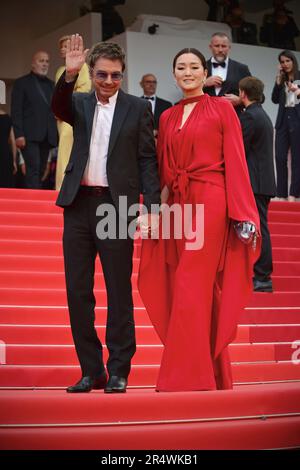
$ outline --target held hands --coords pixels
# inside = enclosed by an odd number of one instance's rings
[[[17,148],[21,149],[25,148],[26,144],[26,142],[25,137],[18,137],[20,138],[16,138],[16,144]]]
[[[84,50],[83,39],[79,34],[73,34],[67,42],[67,47],[65,63],[66,63],[66,81],[72,81],[80,71],[82,67],[85,62],[86,56],[88,52],[88,48]]]
[[[159,230],[159,214],[141,214],[137,219],[137,225],[140,229],[142,237],[143,238],[151,238],[156,239],[158,238]]]

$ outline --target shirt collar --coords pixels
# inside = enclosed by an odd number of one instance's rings
[[[116,103],[119,91],[119,89],[114,95],[109,98],[109,102],[105,104],[101,103],[98,99],[96,91],[95,93],[96,101],[97,101],[97,105],[104,106],[111,105],[115,105]]]

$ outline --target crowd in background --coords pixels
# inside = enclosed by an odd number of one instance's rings
[[[244,44],[249,44],[256,45],[259,43],[266,46],[282,49],[289,49],[296,50],[295,38],[299,36],[300,32],[296,23],[293,17],[293,12],[286,7],[284,0],[273,0],[273,11],[265,15],[258,33],[256,24],[246,21],[244,16],[244,12],[242,6],[238,0],[205,0],[209,7],[207,21],[219,21],[227,23],[231,28],[233,42]]]
[[[0,115],[1,131],[1,157],[0,186],[53,189],[60,189],[73,144],[72,127],[68,124],[57,120],[51,110],[51,98],[55,85],[47,76],[49,67],[49,54],[44,51],[38,51],[33,55],[30,73],[16,80],[13,87],[12,98],[11,117],[1,111]],[[260,32],[260,40],[273,47],[280,47],[284,49],[279,58],[279,71],[275,81],[272,100],[279,108],[276,124],[275,156],[277,175],[277,197],[285,199],[294,200],[300,196],[299,180],[300,162],[300,133],[295,131],[300,125],[300,118],[297,81],[300,77],[296,57],[290,50],[295,48],[294,38],[300,33],[290,12],[285,6],[283,0],[274,0],[274,12],[265,15]],[[251,74],[247,66],[228,58],[230,46],[226,38],[224,43],[220,42],[218,36],[213,36],[210,45],[212,56],[208,61],[209,75],[204,89],[206,93],[226,97],[234,106],[238,114],[242,113],[243,105],[239,99],[239,80]],[[231,26],[233,41],[248,44],[257,44],[257,33],[256,26],[244,20],[243,11],[238,1],[234,0],[217,1],[205,0],[209,7],[208,21],[223,21]],[[160,114],[173,104],[156,96],[157,78],[151,73],[145,73],[140,82],[143,93],[142,97],[151,103],[157,136]],[[86,63],[78,77],[75,88],[76,92],[89,92],[91,88],[91,81]],[[105,22],[104,9],[115,9],[104,2],[96,2],[92,3],[92,11],[101,11]],[[64,63],[68,35],[60,38],[58,45],[61,57]],[[291,153],[291,187],[288,189],[288,167],[287,163],[289,150]],[[65,69],[65,68],[64,64],[56,71],[55,84]],[[105,39],[117,32],[115,27],[107,31]],[[228,69],[234,78],[234,84],[227,79]],[[80,14],[85,14],[87,10],[82,9]]]

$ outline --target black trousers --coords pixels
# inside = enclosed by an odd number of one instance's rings
[[[99,376],[104,370],[102,351],[102,344],[98,337],[94,324],[95,320],[95,297],[93,292],[96,254],[100,257],[106,286],[108,307],[107,312],[106,337],[106,343],[109,353],[107,368],[109,375],[117,375],[125,378],[129,375],[131,359],[135,352],[136,348],[131,279],[132,270],[133,240],[129,238],[125,239],[98,239],[95,226],[105,217],[96,216],[97,207],[104,204],[113,205],[109,191],[102,195],[89,194],[85,191],[80,190],[72,206],[64,208],[64,225],[63,242],[67,295],[72,333],[76,350],[81,367],[83,376]]]
[[[49,152],[51,148],[47,141],[39,142],[34,142],[26,141],[26,145],[22,152],[23,157],[25,161],[26,168],[25,183],[26,187],[32,189],[38,189],[42,188],[42,177],[46,168]]]
[[[275,153],[277,176],[277,196],[285,198],[289,195],[300,197],[300,120],[295,109],[293,108],[285,108],[283,122],[280,128],[276,129],[275,146]],[[289,148],[291,151],[291,184],[288,192],[288,169],[287,165]]]
[[[254,194],[256,203],[260,218],[261,231],[262,241],[261,253],[259,258],[254,266],[254,277],[261,281],[265,281],[269,280],[271,275],[273,271],[272,254],[272,248],[270,234],[268,226],[268,208],[270,201],[270,196],[258,195]]]

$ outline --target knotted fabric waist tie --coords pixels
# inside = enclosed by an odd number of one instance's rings
[[[185,169],[175,168],[175,177],[172,184],[172,190],[175,195],[176,199],[187,200],[189,193],[189,188],[190,180],[197,181],[205,183],[208,182],[214,184],[218,186],[225,187],[224,176],[224,169],[222,165],[223,161],[211,166],[202,169],[198,169],[191,171]]]

